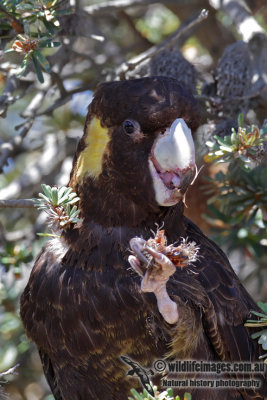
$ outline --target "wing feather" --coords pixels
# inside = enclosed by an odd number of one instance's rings
[[[210,299],[216,315],[216,320],[208,311],[204,317],[205,320],[204,327],[209,338],[220,358],[236,362],[240,361],[259,362],[260,350],[259,346],[256,340],[251,339],[252,330],[248,330],[244,325],[248,317],[251,310],[258,310],[257,306],[241,284],[225,255],[219,247],[205,236],[191,221],[187,221],[188,223],[187,233],[191,240],[195,240],[200,247],[201,258],[196,265],[196,270],[198,273],[198,280]],[[253,397],[258,396],[267,396],[267,377],[265,372],[265,375],[251,375],[250,379],[254,378],[262,380],[262,384],[260,389],[247,391],[248,395]],[[223,342],[223,347],[216,345],[219,341]],[[247,379],[247,375],[243,375],[243,379]]]

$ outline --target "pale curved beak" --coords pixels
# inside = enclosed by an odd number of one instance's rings
[[[175,120],[169,128],[167,128],[164,134],[156,140],[153,151],[154,156],[162,168],[167,171],[176,169],[183,170],[195,164],[195,149],[191,131],[183,119],[180,118]]]
[[[189,185],[194,179],[196,171],[195,156],[195,149],[191,131],[183,119],[177,118],[165,132],[159,134],[155,141],[151,151],[151,155],[149,161],[149,166],[154,186],[156,200],[161,205],[168,206],[176,204],[182,197]]]

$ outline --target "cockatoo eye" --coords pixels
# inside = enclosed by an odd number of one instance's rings
[[[129,135],[140,132],[140,126],[138,122],[133,120],[125,120],[123,123],[123,128],[126,134],[131,134]]]

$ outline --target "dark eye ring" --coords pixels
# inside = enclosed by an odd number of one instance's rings
[[[125,120],[123,123],[123,128],[125,132],[126,133],[131,135],[131,134],[139,132],[140,128],[140,127],[137,121],[131,120]]]

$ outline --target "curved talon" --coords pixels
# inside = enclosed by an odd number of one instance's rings
[[[142,277],[144,276],[144,274],[141,268],[140,263],[140,262],[137,257],[136,257],[132,255],[131,255],[128,257],[128,261],[133,269],[134,269],[136,273]]]
[[[147,246],[145,248],[147,252],[151,254],[153,257],[156,263],[160,264],[162,268],[166,273],[168,270],[168,277],[172,275],[176,270],[176,269],[172,262],[167,256],[163,254],[158,252],[152,248]]]
[[[142,277],[141,286],[141,292],[151,292],[155,294],[157,301],[159,311],[165,320],[166,321],[171,324],[175,324],[179,318],[178,307],[176,303],[172,301],[167,292],[166,283],[171,275],[176,271],[176,268],[171,261],[166,255],[161,253],[146,245],[146,240],[136,237],[130,240],[130,247],[134,254],[129,256],[128,260],[132,268]],[[153,257],[153,261],[149,265],[149,262],[142,252],[144,250]]]
[[[135,253],[139,260],[145,264],[148,264],[148,260],[147,259],[142,253],[143,247],[144,249],[145,240],[137,237],[133,238],[132,238],[129,243],[132,250]]]
[[[155,261],[160,264],[165,265],[171,266],[174,268],[174,272],[176,268],[174,266],[172,262],[166,255],[159,252],[148,246],[145,246],[145,250],[152,255]]]

